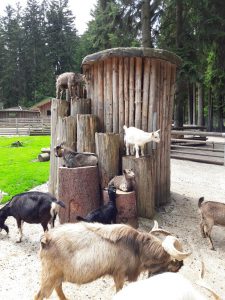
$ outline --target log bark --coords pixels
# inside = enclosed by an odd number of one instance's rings
[[[41,148],[41,152],[44,153],[50,153],[50,148]]]
[[[122,159],[122,165],[123,169],[133,169],[135,174],[136,187],[135,189],[137,200],[137,209],[139,217],[151,218],[154,216],[155,194],[155,185],[154,162],[154,156],[150,156],[142,157],[137,159],[133,156],[124,156]]]
[[[42,153],[38,155],[38,161],[41,162],[49,161],[50,159],[50,153]]]
[[[130,60],[130,64],[129,81],[129,126],[134,126],[134,59],[133,56]]]
[[[58,174],[57,176],[58,164],[58,159],[59,158],[55,157],[54,151],[54,148],[57,144],[61,142],[59,136],[59,131],[58,127],[59,123],[59,119],[60,117],[62,118],[68,115],[69,107],[69,102],[57,99],[52,99],[51,110],[51,149],[50,160],[51,162],[50,167],[50,171],[49,184],[48,186],[49,192],[55,196],[58,196],[56,195],[57,189],[57,180]]]
[[[98,117],[94,115],[88,115],[78,114],[77,117],[77,152],[95,152],[95,134],[98,130]]]
[[[70,115],[72,116],[76,116],[78,114],[90,114],[91,112],[91,101],[90,97],[89,99],[80,98],[78,99],[73,99],[71,100],[71,104]]]
[[[128,192],[124,192],[117,190],[116,205],[118,212],[117,214],[116,223],[121,223],[128,224],[134,227],[134,228],[138,228],[137,208],[136,203],[136,196],[135,191]],[[103,204],[107,204],[109,200],[108,191],[104,189],[103,194]]]
[[[119,159],[120,141],[119,134],[107,133],[96,133],[95,136],[96,149],[96,153],[98,156],[98,163],[100,179],[100,182],[102,189],[107,186],[110,179],[119,174]]]
[[[142,105],[142,58],[137,57],[136,59],[136,63],[135,82],[135,127],[141,129],[141,123],[142,117],[141,119]]]
[[[119,77],[118,64],[118,59],[114,57],[112,60],[112,95],[113,101],[112,99],[113,105],[113,131],[114,133],[118,133],[119,129],[119,109],[118,88]]]
[[[148,131],[148,120],[149,110],[148,112],[149,104],[149,93],[150,79],[151,61],[149,58],[145,58],[144,61],[144,69],[143,88],[143,96],[142,115],[142,130],[147,131]]]
[[[98,68],[98,108],[99,126],[99,132],[103,132],[104,130],[104,63],[102,62],[100,62]]]
[[[98,178],[98,168],[94,166],[87,166],[89,167],[71,168],[59,167],[59,192],[58,190],[59,199],[65,202],[66,208],[64,209],[60,209],[59,218],[61,223],[70,222],[76,222],[76,217],[79,215],[83,217],[87,215],[91,211],[99,207],[100,203],[99,176]]]

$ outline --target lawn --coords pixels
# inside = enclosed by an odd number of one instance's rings
[[[9,200],[14,195],[23,192],[27,191],[36,186],[44,183],[48,181],[49,175],[50,162],[38,162],[37,159],[38,154],[41,152],[41,148],[45,148],[50,146],[50,136],[26,136],[20,137],[0,137],[0,150],[1,154],[0,161],[0,190],[9,194],[3,197],[1,202],[3,203]],[[12,143],[19,140],[24,145],[21,147],[11,147]]]

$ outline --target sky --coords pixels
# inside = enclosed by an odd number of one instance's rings
[[[75,17],[76,17],[75,22],[76,29],[78,30],[78,34],[82,34],[87,28],[87,22],[91,20],[90,12],[94,7],[94,6],[97,2],[97,0],[69,0],[69,7],[72,11]],[[0,0],[0,15],[3,15],[5,7],[10,4],[10,5],[14,7],[17,2],[21,2],[20,3],[22,7],[26,6],[27,0]]]

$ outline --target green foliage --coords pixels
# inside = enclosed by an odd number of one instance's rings
[[[27,191],[36,186],[44,183],[48,180],[49,176],[49,162],[38,162],[37,157],[40,152],[41,148],[50,146],[50,136],[32,137],[26,136],[28,137],[0,137],[0,144],[1,156],[0,167],[1,171],[0,176],[0,190],[1,190],[9,194],[8,196],[4,196],[3,201],[4,202],[8,201],[15,194]],[[19,140],[24,145],[21,147],[11,147],[12,143]]]

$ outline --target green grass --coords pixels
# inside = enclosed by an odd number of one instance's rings
[[[49,175],[50,162],[38,162],[37,159],[38,155],[41,151],[41,147],[42,148],[50,147],[50,136],[32,136],[20,137],[0,137],[0,190],[1,190],[9,194],[9,195],[3,197],[2,202],[3,203],[9,200],[14,195],[23,192],[27,191],[36,186],[44,183],[48,181]],[[12,142],[19,141],[23,143],[23,147],[11,147]]]

